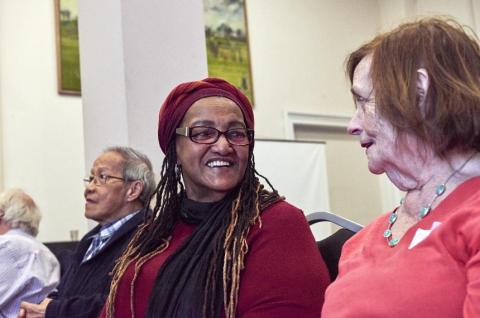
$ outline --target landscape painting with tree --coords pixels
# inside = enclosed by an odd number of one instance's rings
[[[249,98],[253,105],[253,91],[248,40],[248,32],[246,19],[245,0],[204,0],[204,7],[205,29],[207,50],[208,68],[208,72],[209,76],[218,77],[225,79],[240,88]]]
[[[58,89],[60,94],[80,95],[81,90],[80,75],[79,39],[78,34],[78,17],[77,0],[55,0],[56,34],[57,32],[57,67]]]

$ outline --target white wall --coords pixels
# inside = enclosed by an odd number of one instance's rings
[[[83,213],[83,185],[81,180],[84,174],[83,135],[81,101],[79,97],[63,97],[58,95],[56,87],[55,32],[53,0],[0,0],[0,94],[3,170],[4,174],[3,181],[4,188],[20,187],[32,195],[43,213],[43,219],[40,229],[39,238],[44,241],[69,239],[68,229],[78,229],[82,235],[87,228]]]
[[[284,138],[285,129],[283,119],[284,111],[289,110],[305,112],[333,114],[352,114],[353,108],[343,69],[344,59],[348,53],[374,34],[378,28],[378,9],[376,0],[351,1],[347,0],[332,1],[328,0],[304,0],[300,1],[284,0],[247,0],[247,8],[255,101],[256,135],[260,137]]]
[[[380,19],[381,31],[387,31],[401,23],[406,22],[418,17],[419,18],[427,16],[436,15],[451,17],[456,19],[462,24],[470,26],[473,30],[477,30],[480,11],[480,1],[476,0],[414,0],[392,1],[378,0],[378,4],[380,11]]]

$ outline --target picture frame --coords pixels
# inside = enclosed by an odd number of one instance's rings
[[[77,0],[55,0],[55,6],[56,47],[57,59],[57,79],[58,93],[65,95],[81,95],[80,66],[78,27],[78,11]]]
[[[207,53],[208,75],[211,77],[218,77],[226,80],[233,84],[244,92],[254,105],[254,96],[252,78],[247,19],[245,0],[203,0],[204,8],[205,32]]]

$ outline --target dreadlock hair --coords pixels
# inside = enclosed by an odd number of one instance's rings
[[[243,180],[237,189],[238,193],[232,204],[230,214],[223,216],[221,227],[214,239],[214,252],[209,261],[207,271],[203,273],[201,278],[203,290],[200,303],[202,308],[193,308],[194,313],[203,317],[219,317],[223,309],[227,318],[235,317],[238,301],[240,282],[240,275],[244,265],[245,257],[248,251],[247,238],[251,226],[258,222],[261,228],[260,214],[262,210],[281,199],[269,181],[255,170],[252,142],[249,146],[249,157]],[[181,200],[185,188],[175,170],[177,160],[176,155],[175,138],[168,146],[167,153],[162,165],[161,179],[151,199],[156,195],[156,201],[153,213],[139,229],[130,242],[121,258],[117,261],[114,272],[109,295],[107,301],[107,317],[114,317],[115,300],[118,286],[122,277],[130,264],[135,263],[135,273],[132,283],[133,287],[136,277],[142,265],[151,258],[167,249],[175,225],[180,219]],[[154,294],[153,290],[150,297],[147,317],[157,317],[163,313],[155,311],[155,303]],[[268,184],[274,192],[266,191],[257,176],[262,177]],[[133,315],[134,299],[132,286],[131,306]],[[182,252],[180,248],[172,257]]]

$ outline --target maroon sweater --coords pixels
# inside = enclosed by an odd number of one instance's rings
[[[287,318],[292,317],[299,318],[320,317],[325,290],[329,282],[329,274],[317,248],[316,244],[302,211],[283,201],[280,201],[266,209],[261,216],[262,226],[256,225],[252,228],[247,239],[249,248],[241,278],[237,317],[248,318]],[[147,311],[148,302],[155,279],[159,270],[166,260],[194,230],[195,226],[179,222],[175,228],[169,248],[144,264],[136,280],[134,292],[134,309],[136,317],[144,317]],[[132,317],[130,305],[131,294],[130,290],[134,265],[130,265],[120,283],[115,304],[115,318]],[[100,317],[105,317],[105,309]]]

